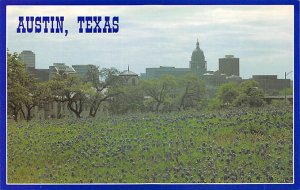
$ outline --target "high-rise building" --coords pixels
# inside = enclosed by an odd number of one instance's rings
[[[228,76],[233,76],[231,75],[239,76],[239,58],[235,58],[234,55],[225,55],[225,58],[219,58],[219,72],[227,75]]]
[[[72,65],[72,66],[76,72],[83,81],[90,81],[89,76],[89,72],[97,72],[99,78],[99,70],[97,66],[90,64],[86,65]]]
[[[206,73],[207,69],[207,62],[205,61],[205,57],[203,51],[200,49],[198,40],[197,38],[196,49],[192,52],[191,61],[188,63],[190,63],[190,67],[191,71],[196,72],[196,73],[201,75],[205,73]]]
[[[31,51],[29,50],[25,50],[21,52],[19,56],[20,60],[21,60],[21,62],[25,64],[26,68],[35,68],[35,54]]]

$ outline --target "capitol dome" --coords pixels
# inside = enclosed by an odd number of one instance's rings
[[[198,40],[197,39],[196,48],[192,53],[192,58],[191,56],[192,60],[194,59],[197,60],[205,60],[204,54],[202,50],[200,49]]]
[[[199,46],[199,42],[197,38],[196,48],[192,53],[190,64],[190,68],[194,71],[204,74],[205,73],[207,69],[206,68],[206,63],[204,53],[200,48]]]

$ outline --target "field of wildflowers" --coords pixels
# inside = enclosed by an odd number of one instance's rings
[[[191,111],[156,114],[155,113],[137,114],[91,119],[68,119],[22,122],[16,123],[12,121],[8,122],[7,147],[8,183],[293,183],[293,113],[291,107],[281,108],[267,107],[250,109],[245,108],[210,112],[202,112]]]

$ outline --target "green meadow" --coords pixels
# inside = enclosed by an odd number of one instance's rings
[[[189,111],[165,113],[130,114],[103,118],[69,119],[33,120],[29,122],[20,122],[8,121],[7,132],[8,183],[15,183],[293,183],[293,113],[291,107],[277,108],[270,106],[262,108],[238,108],[216,111],[199,112],[195,111]]]

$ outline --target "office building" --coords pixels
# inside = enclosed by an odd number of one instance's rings
[[[74,68],[68,66],[64,63],[53,63],[53,66],[49,66],[49,79],[50,79],[57,75],[61,76],[66,75],[74,74],[78,73],[74,70]]]
[[[258,82],[260,86],[264,91],[270,91],[268,92],[277,91],[287,88],[292,87],[291,84],[291,80],[289,79],[279,79],[278,80],[277,75],[253,75],[252,78],[252,80],[254,80]]]
[[[239,58],[235,58],[234,55],[225,55],[225,58],[219,58],[219,72],[226,75],[226,76],[230,76],[234,75],[235,76],[239,76]]]
[[[28,68],[35,68],[35,54],[31,51],[29,50],[26,50],[22,51],[19,55],[20,60],[24,65],[25,63],[25,67]]]

